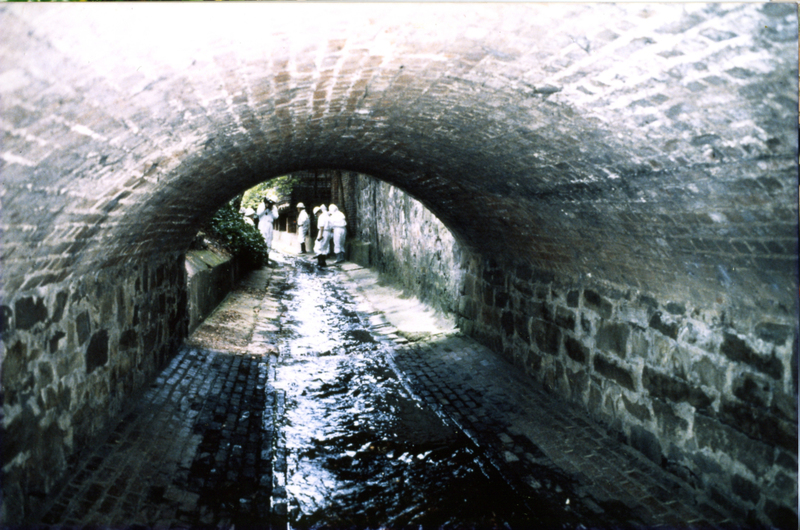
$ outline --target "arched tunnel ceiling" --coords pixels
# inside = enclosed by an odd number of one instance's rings
[[[2,57],[3,265],[6,292],[34,288],[137,256],[186,249],[199,220],[210,215],[224,200],[255,183],[296,169],[339,168],[365,172],[405,189],[432,209],[468,246],[503,263],[523,262],[575,278],[590,275],[646,290],[665,289],[688,296],[697,289],[723,290],[752,304],[765,297],[791,306],[797,282],[785,276],[796,268],[797,6],[744,4],[240,4],[7,5],[0,12]]]

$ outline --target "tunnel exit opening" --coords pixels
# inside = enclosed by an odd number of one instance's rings
[[[452,232],[423,204],[392,185],[366,174],[343,170],[318,169],[295,172],[260,183],[235,196],[202,225],[186,253],[189,325],[190,333],[207,316],[246,271],[259,264],[259,257],[246,241],[258,232],[246,226],[264,196],[275,202],[278,214],[274,222],[273,247],[293,254],[301,251],[297,235],[298,204],[303,202],[310,217],[310,233],[306,245],[307,257],[312,257],[317,228],[313,209],[318,206],[336,204],[347,219],[346,257],[349,262],[373,268],[408,293],[428,303],[444,314],[455,315],[462,286],[465,252]]]

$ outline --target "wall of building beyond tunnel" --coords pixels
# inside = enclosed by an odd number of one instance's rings
[[[4,301],[2,312],[3,341],[7,348],[2,369],[3,406],[5,411],[3,440],[3,522],[21,522],[35,515],[46,495],[53,492],[73,464],[79,464],[78,454],[122,412],[132,396],[153,378],[156,372],[176,350],[186,334],[186,305],[184,260],[181,254],[102,270],[95,275],[25,291]]]
[[[399,286],[440,310],[451,313],[456,312],[464,276],[463,262],[466,254],[453,235],[442,222],[418,201],[394,186],[365,175],[355,175],[354,186],[356,219],[350,222],[355,240],[366,247],[362,252],[368,256],[368,265],[377,269],[386,277],[393,279]]]

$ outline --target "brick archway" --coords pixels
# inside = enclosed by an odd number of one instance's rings
[[[5,407],[14,450],[5,464],[21,486],[9,499],[51,487],[43,468],[59,469],[82,438],[94,433],[175,344],[168,331],[181,321],[178,259],[192,239],[197,222],[239,191],[265,179],[299,169],[338,168],[371,174],[409,192],[433,211],[487,265],[476,272],[490,286],[495,270],[503,278],[539,275],[580,292],[580,305],[605,316],[604,297],[595,284],[644,301],[684,308],[685,317],[720,323],[730,361],[769,376],[770,396],[796,394],[791,336],[776,346],[779,369],[772,370],[767,352],[775,325],[788,337],[796,325],[797,265],[797,15],[795,6],[774,4],[598,5],[475,4],[303,5],[42,6],[30,4],[2,8],[4,72],[0,76],[3,111],[3,290]],[[631,310],[630,321],[677,336],[666,316],[656,322]],[[592,367],[625,388],[629,381],[604,360]],[[496,325],[521,338],[510,317],[497,308]],[[612,328],[601,328],[599,342],[619,343]],[[637,364],[630,385],[640,391],[645,371]],[[651,388],[669,386],[650,373]]]

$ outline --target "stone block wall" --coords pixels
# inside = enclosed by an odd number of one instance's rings
[[[21,522],[36,512],[45,496],[56,488],[73,460],[79,458],[80,450],[106,429],[108,421],[123,410],[127,400],[150,379],[176,349],[187,333],[184,255],[167,255],[159,259],[144,260],[98,271],[75,280],[15,293],[4,300],[1,307],[3,336],[2,346],[3,462],[2,476],[3,496],[2,520]]]
[[[547,388],[587,408],[597,418],[649,458],[704,491],[713,500],[745,521],[786,525],[797,521],[797,321],[765,314],[751,322],[735,321],[722,309],[653,298],[629,287],[602,282],[582,281],[562,282],[554,274],[524,265],[502,268],[492,260],[470,259],[459,307],[459,326],[518,365]]]
[[[362,243],[367,243],[369,250],[369,265],[395,281],[402,287],[438,309],[454,313],[458,306],[458,298],[464,272],[462,263],[465,254],[451,232],[421,203],[399,189],[366,175],[351,175],[355,180],[355,209],[357,216],[347,224],[357,227],[355,231],[348,231],[349,236]]]
[[[242,269],[240,263],[236,260],[209,250],[190,250],[186,255],[188,314],[188,333],[193,332],[220,303],[231,290],[241,275]]]

